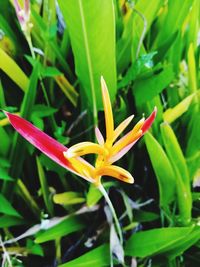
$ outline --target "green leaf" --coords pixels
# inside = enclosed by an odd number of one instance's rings
[[[131,10],[131,12],[127,14],[123,22],[124,25],[124,29],[121,38],[117,41],[117,45],[116,47],[117,51],[116,55],[117,59],[117,67],[118,73],[120,73],[124,71],[128,65],[131,60],[131,48],[133,41],[133,37],[134,33],[133,28],[133,13]]]
[[[148,256],[161,254],[165,253],[174,247],[174,244],[176,244],[176,242],[182,242],[186,236],[190,234],[193,228],[194,227],[174,227],[172,228],[161,228],[150,230],[145,231],[133,234],[129,240],[128,240],[126,245],[125,248],[125,255],[131,256],[134,257],[146,257]]]
[[[161,60],[163,60],[168,52],[175,44],[175,42],[176,42],[179,35],[178,36],[178,32],[175,32],[175,33],[171,35],[166,39],[165,40],[162,45],[158,46],[159,47],[155,46],[153,49],[155,50],[155,48],[158,52],[154,59],[156,63],[158,63],[159,64]]]
[[[53,214],[53,205],[50,192],[46,178],[45,173],[43,167],[40,162],[39,158],[37,156],[36,159],[38,174],[39,178],[42,192],[42,194],[46,208],[48,212],[52,217]]]
[[[135,221],[140,222],[148,222],[155,221],[155,220],[159,219],[159,215],[155,213],[151,212],[149,212],[141,210],[135,210],[133,211],[134,219]]]
[[[64,192],[66,193],[55,194],[53,197],[53,199],[54,203],[62,205],[71,205],[83,203],[85,202],[85,198],[79,193],[75,192]]]
[[[129,83],[134,81],[135,80],[137,76],[153,67],[153,56],[158,52],[150,52],[152,53],[142,55],[134,62],[133,63],[126,73],[122,80],[118,83],[118,88],[121,88],[126,86],[130,84]]]
[[[176,137],[175,134],[170,126],[166,123],[162,123],[161,126],[161,133],[165,148],[167,152],[167,154],[170,160],[176,176],[176,188],[178,200],[178,204],[181,218],[180,218],[183,224],[184,225],[189,223],[191,219],[191,212],[192,200],[190,188],[190,181],[189,174],[185,159],[183,153]]]
[[[190,126],[188,129],[187,141],[186,154],[188,166],[192,180],[194,180],[194,178],[198,172],[200,164],[200,134],[199,136],[200,130],[200,115],[198,110],[196,113],[192,112],[191,114],[190,121]]]
[[[0,149],[0,155],[6,156],[8,154],[10,147],[11,141],[9,137],[4,128],[0,126],[0,140],[4,140],[1,142]]]
[[[28,238],[26,245],[27,248],[29,253],[34,254],[32,255],[44,256],[44,253],[42,248],[39,244],[35,244],[33,240],[29,239]]]
[[[76,216],[71,216],[69,217],[68,217],[56,225],[50,228],[45,231],[39,233],[36,238],[35,241],[37,243],[43,243],[51,240],[55,240],[63,236],[65,236],[71,233],[76,232],[81,230],[86,226],[81,222],[81,218]]]
[[[6,106],[6,102],[5,99],[4,90],[0,79],[0,106],[3,110]]]
[[[7,171],[0,166],[0,179],[9,181],[13,181],[14,180],[8,173],[8,171]]]
[[[162,30],[159,33],[158,37],[158,41],[159,45],[163,43],[165,40],[179,29],[180,29],[189,12],[193,2],[193,0],[186,0],[184,1],[180,0],[172,1],[174,0],[169,0],[168,7],[165,17],[162,21],[162,27],[161,25]]]
[[[193,44],[197,44],[199,28],[199,24],[200,10],[200,1],[196,0],[193,1],[192,9],[190,13],[189,25],[189,28],[187,32],[187,38],[188,44],[193,43]]]
[[[80,267],[89,267],[94,266],[98,267],[99,266],[104,267],[110,266],[110,258],[109,245],[105,244],[94,249],[75,259],[69,262],[68,262],[58,266],[61,267],[75,267],[73,266]]]
[[[192,42],[189,47],[188,54],[188,74],[189,82],[189,86],[191,93],[193,93],[197,91],[197,85],[196,68],[195,55],[194,50],[194,46]]]
[[[134,86],[133,91],[137,104],[139,105],[146,102],[150,100],[165,89],[170,83],[173,80],[174,76],[172,65],[167,65],[161,72],[150,77],[144,78],[140,80],[136,81],[135,85]]]
[[[97,115],[97,109],[102,108],[100,84],[100,76],[103,75],[109,89],[111,101],[113,101],[116,91],[115,42],[115,22],[113,1],[101,0],[103,1],[96,1],[90,0],[86,1],[76,0],[72,1],[68,0],[58,0],[59,4],[68,27],[75,63],[76,73],[87,97],[87,100],[94,113],[95,118]]]
[[[25,92],[27,90],[29,81],[27,77],[24,73],[12,58],[9,56],[0,48],[0,59],[1,57],[0,65],[0,69],[2,69],[10,78],[11,79]]]
[[[176,177],[170,162],[167,156],[162,147],[156,139],[149,133],[149,132],[145,134],[145,141],[147,148],[157,179],[159,187],[160,205],[162,207],[166,207],[175,199],[175,195]]]
[[[196,225],[193,230],[180,242],[175,243],[173,247],[174,248],[172,248],[166,252],[166,255],[170,258],[174,258],[180,255],[189,248],[200,240],[200,226]]]
[[[173,122],[177,119],[183,114],[187,111],[193,99],[196,94],[197,93],[194,93],[188,96],[176,105],[175,107],[167,109],[164,113],[163,115],[164,121],[169,122],[167,123],[171,123]]]
[[[103,196],[101,193],[94,184],[90,184],[89,190],[87,194],[87,198],[86,203],[87,201],[87,206],[91,207],[95,205]],[[107,183],[103,183],[104,188],[107,189],[113,185],[115,184],[112,182],[105,182]]]
[[[18,225],[22,225],[26,223],[25,220],[15,216],[7,215],[2,215],[4,216],[0,216],[0,228],[5,228]]]
[[[180,173],[185,186],[189,188],[190,188],[190,180],[188,170],[186,163],[185,158],[183,154],[182,150],[174,132],[172,128],[167,122],[161,124],[161,131],[163,142],[172,165],[175,170]]]
[[[1,194],[0,195],[0,213],[7,214],[5,215],[10,215],[18,217],[22,217],[21,216],[12,206],[5,197]]]

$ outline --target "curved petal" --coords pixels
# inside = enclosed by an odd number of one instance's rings
[[[139,139],[139,138],[137,139],[136,140],[125,147],[116,154],[115,154],[111,157],[109,159],[109,163],[112,164],[120,159],[127,153],[128,153],[128,152],[134,145]]]
[[[124,169],[118,166],[112,165],[108,165],[110,166],[106,166],[98,169],[96,173],[97,176],[110,176],[118,179],[128,183],[133,183],[134,181],[134,179],[130,173]]]
[[[8,118],[11,124],[20,135],[21,135],[34,146],[54,161],[63,167],[70,170],[70,171],[74,169],[72,167],[70,162],[64,157],[63,152],[67,151],[67,148],[63,145],[58,142],[54,139],[40,130],[32,124],[26,120],[17,115],[12,114],[8,112],[4,112]]]
[[[23,24],[24,22],[24,16],[22,15],[23,11],[23,10],[19,4],[18,0],[14,0],[14,6],[18,20],[20,24]]]
[[[103,146],[104,144],[104,140],[103,136],[100,131],[98,127],[95,127],[95,132],[96,138],[99,144],[99,145]]]
[[[24,8],[26,16],[29,16],[30,12],[30,0],[24,0]]]
[[[111,154],[113,155],[117,153],[123,149],[125,147],[131,143],[132,143],[137,140],[143,135],[143,131],[138,127],[135,127],[139,124],[137,124],[134,128],[119,140],[115,143],[111,150],[112,151]],[[141,123],[143,123],[142,120]]]
[[[115,130],[114,133],[114,138],[113,143],[125,129],[129,124],[134,117],[134,115],[132,115],[130,116],[121,123],[120,124]]]
[[[94,176],[95,178],[94,171],[95,173],[95,169],[92,165],[82,158],[81,157],[73,158],[68,159],[66,155],[67,152],[65,152],[63,153],[66,159],[69,160],[73,167],[75,171],[73,171],[74,173],[88,181],[92,183],[96,182],[95,181]]]
[[[104,147],[103,147],[98,144],[90,142],[81,142],[79,143],[74,145],[69,148],[65,154],[66,157],[69,158],[77,157],[82,156],[88,154],[96,154],[103,155],[107,152]]]
[[[110,141],[112,141],[114,130],[114,124],[113,117],[112,108],[110,100],[109,94],[105,81],[103,77],[101,77],[101,83],[102,95],[104,110],[105,117],[106,131],[106,139]]]
[[[155,107],[153,112],[151,114],[145,121],[142,127],[141,128],[141,129],[143,132],[144,135],[147,130],[148,132],[148,130],[151,126],[155,119],[157,112],[157,107]]]

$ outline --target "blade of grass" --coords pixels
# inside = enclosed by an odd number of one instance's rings
[[[36,161],[37,165],[38,173],[39,178],[42,192],[42,194],[47,211],[52,217],[53,215],[53,203],[51,199],[51,195],[49,189],[45,174],[45,173],[38,157],[36,157]]]
[[[8,55],[0,48],[0,59],[1,57],[0,64],[0,69],[2,69],[9,77],[12,80],[25,92],[26,91],[28,87],[29,81],[26,75],[25,74],[13,59]]]

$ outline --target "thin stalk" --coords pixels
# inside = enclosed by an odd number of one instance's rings
[[[121,229],[118,218],[117,217],[115,210],[111,201],[108,194],[107,193],[105,189],[101,183],[98,187],[97,187],[104,197],[109,207],[113,217],[115,224],[118,235],[119,235],[120,243],[123,244],[123,238]]]
[[[143,26],[144,24],[143,28],[139,41],[136,53],[136,59],[138,59],[140,50],[145,36],[147,27],[147,21],[144,15],[140,12],[134,8],[133,7],[133,11],[134,11],[140,16],[143,21]]]
[[[61,238],[56,238],[55,240],[56,254],[56,259],[58,264],[62,263],[61,262],[61,245],[60,241],[61,243]]]
[[[31,54],[31,55],[34,60],[36,58],[34,50],[32,43],[32,41],[30,35],[25,35],[27,41]]]
[[[3,257],[2,262],[2,266],[6,266],[8,263],[8,267],[12,267],[13,266],[9,255],[8,252],[7,252],[2,240],[1,235],[0,238],[0,247],[1,245],[3,252],[3,254],[2,259]]]

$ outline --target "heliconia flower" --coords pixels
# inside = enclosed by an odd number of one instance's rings
[[[105,116],[106,136],[105,140],[97,126],[95,131],[98,144],[91,142],[85,142],[79,143],[69,148],[66,147],[58,142],[57,141],[40,130],[32,124],[19,116],[6,112],[5,113],[13,127],[27,140],[33,145],[50,158],[57,163],[68,170],[76,174],[97,186],[101,186],[101,176],[110,176],[128,183],[133,183],[134,180],[131,174],[126,170],[120,167],[113,165],[112,164],[119,159],[130,150],[133,146],[151,126],[156,116],[157,109],[155,108],[151,115],[146,120],[143,118],[123,137],[118,140],[117,139],[129,124],[133,118],[133,114],[125,120],[114,130],[114,123],[110,98],[106,84],[103,78],[101,78],[101,84],[104,110]],[[81,156],[92,153],[97,154],[95,165],[95,167],[81,157]]]
[[[25,34],[29,33],[31,28],[32,28],[32,23],[30,21],[30,0],[24,0],[24,7],[22,8],[19,3],[18,0],[14,0],[14,6],[18,20],[20,24],[22,30]]]

